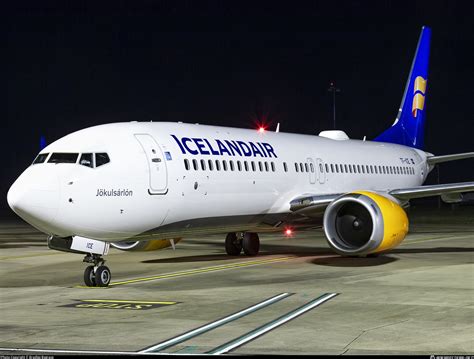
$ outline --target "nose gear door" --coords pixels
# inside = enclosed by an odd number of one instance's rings
[[[149,194],[166,194],[168,190],[167,185],[167,171],[166,162],[161,148],[152,136],[148,134],[135,134],[136,138],[145,152],[147,162],[149,170]]]

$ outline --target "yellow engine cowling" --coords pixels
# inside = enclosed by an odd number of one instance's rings
[[[327,208],[324,215],[324,230],[330,247],[340,254],[345,255],[365,255],[389,250],[399,245],[405,237],[409,228],[409,222],[405,211],[395,202],[379,194],[367,191],[358,191],[341,196],[332,202]]]
[[[139,241],[131,241],[113,242],[109,244],[114,247],[121,250],[128,251],[151,251],[164,249],[172,246],[171,239],[153,239],[155,240]],[[179,242],[181,238],[173,239],[175,244]]]

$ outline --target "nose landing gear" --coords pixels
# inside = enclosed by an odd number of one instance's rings
[[[246,232],[237,234],[235,233],[228,233],[225,240],[225,245],[226,253],[231,256],[236,256],[240,255],[242,249],[246,255],[250,256],[254,256],[258,254],[260,245],[259,237],[257,233]]]
[[[95,264],[87,267],[84,272],[84,281],[86,286],[93,287],[107,287],[111,280],[111,273],[109,268],[104,265],[105,261],[100,255],[96,254],[87,254],[83,260],[83,262]]]

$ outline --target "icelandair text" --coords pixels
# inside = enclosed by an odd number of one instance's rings
[[[171,135],[177,143],[183,154],[188,153],[194,155],[222,155],[251,157],[249,156],[272,157],[277,158],[274,148],[269,143],[259,142],[249,142],[230,140],[220,140],[218,139],[210,140],[203,138],[191,138],[183,137],[179,140],[175,135]]]

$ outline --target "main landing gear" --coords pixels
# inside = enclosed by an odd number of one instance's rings
[[[226,253],[231,256],[236,256],[240,255],[241,251],[244,251],[245,255],[252,256],[256,256],[259,252],[260,243],[258,233],[244,232],[246,233],[228,233],[225,240],[225,245]]]
[[[100,255],[96,254],[87,254],[83,260],[83,262],[90,263],[94,264],[87,267],[84,272],[84,281],[86,286],[93,287],[107,287],[111,280],[111,273],[109,268],[104,265],[105,261]]]

